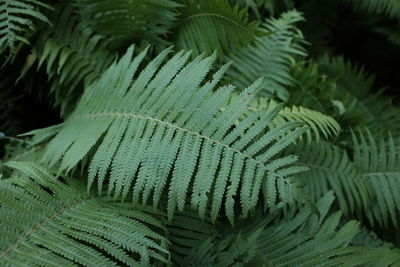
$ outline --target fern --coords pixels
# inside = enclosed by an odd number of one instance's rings
[[[54,106],[61,106],[61,113],[66,114],[69,112],[82,92],[78,89],[84,84],[89,84],[98,78],[107,67],[111,64],[114,57],[109,49],[107,40],[102,36],[95,34],[86,28],[79,21],[77,16],[73,14],[74,10],[68,6],[62,5],[58,8],[58,12],[52,16],[53,27],[43,32],[36,44],[35,43],[22,71],[21,76],[24,76],[29,69],[36,63],[39,69],[44,65],[49,78],[52,82],[50,92],[54,94],[55,101]]]
[[[199,57],[185,65],[190,53],[180,52],[157,70],[171,50],[165,50],[146,66],[140,75],[133,79],[135,72],[144,56],[144,51],[132,61],[133,48],[130,48],[123,58],[107,70],[99,81],[88,87],[76,109],[63,125],[58,126],[57,135],[49,143],[43,161],[52,166],[61,160],[60,171],[70,171],[93,149],[94,155],[90,160],[88,180],[89,188],[97,178],[99,192],[103,187],[109,169],[108,193],[124,199],[132,189],[133,201],[138,202],[141,198],[145,204],[153,194],[153,204],[158,205],[163,190],[168,183],[168,213],[170,218],[176,209],[182,212],[187,195],[191,195],[191,205],[199,210],[200,215],[204,216],[206,208],[211,204],[214,220],[217,216],[225,198],[225,210],[229,220],[233,222],[236,194],[239,198],[243,217],[258,203],[259,191],[263,188],[269,208],[274,208],[279,203],[288,201],[290,196],[281,193],[297,186],[290,176],[304,169],[289,166],[295,161],[296,157],[275,158],[275,156],[306,130],[297,123],[284,123],[265,132],[279,110],[279,106],[269,112],[256,113],[235,127],[235,122],[246,110],[251,98],[260,85],[261,79],[248,88],[221,113],[219,109],[230,97],[233,86],[224,86],[212,92],[228,66],[222,67],[209,82],[201,85],[214,60],[214,56],[206,58]],[[37,133],[46,134],[46,129]]]
[[[249,22],[246,9],[239,9],[238,5],[231,7],[226,0],[212,0],[208,1],[196,0],[181,0],[185,7],[182,11],[182,17],[178,24],[174,29],[175,41],[176,46],[180,49],[193,50],[194,56],[204,52],[211,52],[216,49],[221,55],[225,52],[237,48],[254,41],[256,36],[262,34],[258,30],[258,22]]]
[[[176,9],[181,6],[176,0],[165,0],[161,1],[155,0],[104,0],[100,1],[94,0],[77,0],[76,2],[82,16],[90,27],[98,33],[109,37],[113,45],[119,47],[127,43],[141,39],[149,41],[156,45],[167,45],[165,38],[166,34],[170,31],[177,19],[178,13]]]
[[[299,154],[299,159],[298,163],[309,168],[307,172],[298,174],[297,177],[302,180],[305,185],[307,191],[313,197],[315,201],[332,189],[339,204],[340,209],[345,215],[356,214],[361,218],[363,213],[370,209],[371,201],[373,196],[367,179],[363,178],[361,173],[356,166],[350,159],[346,152],[342,149],[326,142],[320,142],[293,146],[291,153]]]
[[[49,5],[45,4],[40,1],[34,0],[0,0],[0,53],[2,53],[8,49],[9,49],[11,54],[15,54],[17,45],[20,42],[28,44],[30,43],[25,37],[25,32],[34,30],[38,21],[50,23],[44,14],[38,8],[51,9]]]
[[[382,14],[387,15],[394,18],[399,18],[400,16],[400,2],[396,0],[342,0],[342,1],[352,5],[353,6],[357,9],[364,10],[370,13],[377,14]]]
[[[168,252],[164,246],[166,241],[157,231],[162,231],[163,227],[157,220],[139,209],[133,210],[130,205],[112,203],[107,198],[95,196],[87,193],[83,184],[71,178],[65,177],[61,180],[57,180],[51,172],[39,166],[29,162],[10,162],[7,166],[15,168],[25,173],[28,177],[16,177],[0,181],[0,189],[2,197],[2,203],[0,209],[0,241],[0,257],[3,266],[28,265],[55,265],[70,266],[78,264],[82,266],[107,266],[124,264],[128,266],[146,265],[158,261],[166,263]]]
[[[228,57],[234,62],[232,67],[227,74],[228,79],[233,81],[234,84],[242,88],[247,86],[259,77],[264,76],[263,88],[260,92],[261,96],[274,97],[286,101],[289,97],[289,93],[286,88],[295,82],[290,74],[290,69],[295,60],[295,56],[305,56],[306,54],[301,45],[303,42],[303,37],[300,31],[295,27],[295,23],[304,20],[299,12],[295,11],[291,11],[284,14],[278,19],[272,19],[262,26],[264,30],[272,34],[259,38],[257,43],[253,46],[249,46],[241,51],[234,52]]]
[[[381,226],[388,227],[390,222],[397,226],[400,206],[400,188],[398,182],[400,178],[400,151],[396,149],[395,142],[390,133],[388,137],[374,138],[368,130],[365,132],[359,130],[358,134],[353,133],[354,155],[354,159],[355,163],[361,171],[364,177],[368,180],[371,185],[376,197],[376,201],[372,208],[367,211],[366,215],[373,226],[376,221]]]

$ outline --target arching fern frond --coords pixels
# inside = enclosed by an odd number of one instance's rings
[[[377,14],[384,14],[394,18],[400,18],[400,2],[396,0],[341,0],[353,6],[357,9],[364,10],[370,13]]]
[[[244,45],[254,41],[256,36],[262,33],[258,31],[258,22],[248,22],[247,9],[239,9],[238,4],[233,7],[225,0],[211,0],[207,1],[199,0],[181,0],[180,2],[186,7],[181,10],[183,16],[174,29],[176,46],[180,49],[191,50],[197,55],[203,52],[211,52],[216,50],[220,53],[229,51],[231,48],[236,49]]]
[[[309,168],[307,172],[298,174],[297,177],[303,181],[306,189],[314,199],[316,201],[330,190],[334,192],[340,208],[344,215],[355,214],[361,217],[364,212],[370,209],[372,194],[368,181],[362,177],[361,173],[350,159],[346,152],[342,149],[329,143],[321,141],[317,143],[303,144],[299,144],[293,147],[291,153],[295,153],[299,155],[299,159],[298,163]]]
[[[147,265],[158,262],[168,263],[168,252],[165,247],[167,240],[156,231],[163,231],[163,225],[154,217],[139,209],[123,203],[115,203],[104,197],[98,197],[87,193],[84,185],[76,180],[65,176],[60,181],[49,171],[39,166],[29,162],[11,162],[7,165],[22,171],[26,176],[0,180],[0,192],[2,199],[0,210],[0,260],[3,266],[28,265],[47,266],[110,266],[117,265],[136,266],[140,264]]]
[[[104,0],[100,1],[96,0],[77,0],[76,2],[81,14],[88,24],[94,31],[111,39],[114,46],[124,46],[138,40],[143,39],[150,41],[155,45],[166,45],[165,36],[176,22],[178,14],[177,8],[182,6],[174,0]]]
[[[392,264],[396,262],[397,252],[386,248],[376,251],[362,246],[352,246],[351,242],[360,231],[358,221],[341,222],[342,212],[329,213],[330,208],[334,200],[333,192],[329,192],[322,197],[317,205],[320,215],[316,215],[307,207],[303,207],[299,212],[287,214],[283,219],[273,220],[273,216],[258,215],[251,223],[246,222],[235,229],[221,229],[222,234],[207,239],[199,246],[195,246],[185,258],[185,262],[180,266],[233,266],[246,264],[250,266],[338,266],[344,265],[349,266],[379,266],[378,263],[387,263]],[[382,261],[379,256],[387,257]]]
[[[398,224],[400,205],[400,152],[396,147],[395,142],[391,134],[385,138],[374,138],[368,129],[365,131],[358,131],[358,134],[353,133],[354,156],[354,162],[361,171],[363,176],[368,180],[376,197],[374,204],[370,209],[366,211],[366,215],[373,226],[376,221],[381,226],[388,227],[391,221],[394,226]]]
[[[304,41],[301,32],[296,28],[295,24],[303,19],[302,15],[296,11],[291,11],[283,14],[279,19],[272,19],[262,26],[266,32],[272,33],[264,37],[260,37],[254,46],[249,46],[242,50],[233,52],[229,57],[234,62],[227,74],[228,79],[238,86],[243,88],[251,84],[257,78],[264,76],[263,89],[259,92],[262,96],[273,97],[286,101],[289,97],[289,93],[286,88],[294,83],[292,76],[290,74],[290,69],[295,60],[295,56],[305,56],[306,52],[301,45]]]
[[[30,43],[24,36],[27,31],[34,30],[36,21],[49,22],[45,15],[40,10],[40,8],[51,9],[49,5],[43,3],[37,0],[0,0],[0,53],[2,53],[8,48],[11,54],[15,53],[16,46],[19,41],[28,44]]]
[[[43,32],[36,43],[34,44],[31,52],[27,59],[21,75],[22,77],[34,64],[39,68],[44,67],[52,83],[50,91],[54,95],[55,101],[54,106],[61,106],[61,112],[64,116],[73,106],[82,92],[81,88],[84,84],[88,85],[98,78],[103,72],[112,62],[115,57],[109,50],[109,44],[105,37],[95,34],[86,28],[79,20],[72,6],[60,5],[58,11],[50,18],[54,26]]]
[[[172,49],[165,50],[149,63],[139,75],[134,75],[146,52],[140,54],[132,60],[133,50],[132,46],[120,61],[109,68],[98,81],[87,88],[76,109],[57,130],[57,134],[47,146],[43,161],[52,166],[60,162],[60,171],[70,171],[91,151],[88,179],[89,187],[96,181],[101,192],[109,173],[108,193],[125,199],[131,191],[134,202],[147,202],[152,198],[153,205],[158,205],[162,193],[168,185],[168,213],[170,218],[176,210],[182,211],[186,200],[204,216],[207,207],[211,208],[214,219],[218,216],[223,205],[227,216],[232,223],[239,199],[243,217],[257,205],[261,189],[267,207],[274,208],[282,202],[290,201],[297,185],[290,176],[305,169],[301,167],[292,167],[297,158],[293,156],[277,158],[277,154],[299,137],[305,130],[301,123],[288,122],[272,128],[271,123],[280,109],[280,105],[268,112],[255,113],[236,126],[237,121],[243,114],[260,84],[260,79],[241,93],[237,100],[220,110],[229,99],[234,87],[228,85],[213,91],[228,66],[224,66],[206,83],[202,83],[213,63],[215,56],[204,58],[200,56],[186,64],[191,53],[179,52],[159,68]],[[42,130],[40,134],[46,134],[46,130]]]

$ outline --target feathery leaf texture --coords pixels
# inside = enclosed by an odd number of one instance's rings
[[[207,207],[211,206],[214,221],[223,205],[227,216],[232,224],[237,203],[236,198],[240,198],[242,216],[246,217],[250,210],[257,205],[261,189],[267,207],[275,208],[282,203],[291,201],[298,186],[292,175],[305,169],[301,167],[292,167],[297,157],[291,156],[281,158],[275,156],[306,131],[301,122],[287,122],[271,128],[271,123],[282,106],[266,112],[255,113],[236,126],[237,119],[242,117],[260,84],[259,80],[242,92],[236,100],[220,111],[221,106],[227,103],[234,88],[229,85],[214,89],[228,66],[224,66],[216,72],[210,81],[202,84],[215,59],[215,55],[205,58],[201,56],[186,64],[191,52],[181,51],[159,68],[172,49],[163,50],[137,77],[133,77],[146,52],[142,52],[132,60],[133,50],[132,46],[120,61],[114,64],[102,75],[101,79],[87,88],[74,113],[57,129],[58,133],[47,146],[43,161],[51,166],[61,161],[60,171],[71,171],[90,151],[94,154],[90,159],[88,179],[89,188],[97,178],[99,192],[108,183],[108,193],[124,199],[132,192],[134,203],[142,200],[145,204],[152,195],[154,205],[158,205],[164,189],[168,184],[168,214],[170,218],[176,210],[182,211],[189,194],[191,204],[203,218]],[[39,130],[38,134],[46,135],[46,130]]]
[[[106,68],[110,66],[115,57],[108,48],[108,43],[104,36],[95,34],[85,27],[82,22],[79,22],[78,16],[74,14],[73,8],[68,6],[60,6],[57,13],[50,18],[54,26],[45,31],[43,31],[37,42],[33,45],[32,50],[26,61],[26,62],[21,74],[21,78],[36,62],[39,69],[44,65],[49,78],[52,82],[50,92],[54,94],[55,100],[54,106],[61,106],[61,113],[64,114],[74,105],[78,97],[82,94],[82,90],[76,90],[83,84],[90,84],[100,76]]]
[[[161,1],[157,0],[77,0],[76,2],[80,13],[90,27],[98,33],[110,37],[114,46],[120,46],[137,39],[148,40],[155,44],[167,44],[163,37],[168,33],[175,23],[179,14],[176,9],[181,6],[177,1],[171,0],[165,0]]]
[[[235,51],[228,57],[234,62],[232,67],[227,73],[227,78],[239,87],[244,88],[250,84],[259,77],[264,76],[263,87],[259,94],[269,97],[276,97],[281,100],[288,101],[289,95],[287,88],[295,83],[290,73],[290,69],[293,64],[297,56],[303,57],[307,54],[302,46],[304,42],[302,34],[295,26],[296,23],[303,20],[302,15],[296,11],[290,11],[283,14],[277,19],[270,19],[267,23],[263,24],[263,29],[267,32],[271,33],[266,36],[258,38],[256,43],[238,51]]]
[[[174,29],[175,39],[175,44],[179,49],[192,50],[195,55],[205,52],[211,52],[216,50],[221,54],[232,49],[236,49],[242,46],[253,42],[257,36],[261,34],[258,28],[258,21],[249,22],[246,8],[241,10],[237,4],[233,7],[225,0],[215,0],[211,1],[195,0],[181,0],[181,3],[186,7],[181,10],[182,17]]]
[[[332,189],[338,202],[340,209],[345,215],[354,214],[359,216],[369,209],[372,201],[372,193],[367,179],[363,178],[361,173],[356,166],[350,159],[344,150],[327,142],[313,142],[313,143],[298,144],[289,152],[299,154],[298,164],[308,167],[309,171],[297,175],[297,177],[303,181],[307,192],[313,197],[315,201]]]
[[[362,174],[369,182],[376,197],[374,204],[370,209],[366,211],[366,215],[373,226],[376,221],[382,227],[388,227],[391,221],[395,227],[398,223],[400,204],[400,151],[396,148],[395,141],[390,133],[385,137],[376,138],[372,136],[371,132],[367,130],[365,131],[360,130],[356,133],[352,132],[353,137],[354,159],[356,166],[361,170]]]
[[[42,14],[39,8],[51,9],[51,7],[37,0],[0,0],[0,52],[4,52],[6,49],[10,49],[11,54],[15,53],[17,42],[22,42],[28,44],[30,43],[24,36],[26,32],[35,28],[35,21],[49,22],[45,15]]]
[[[131,266],[146,265],[157,262],[168,262],[168,252],[165,247],[167,240],[157,232],[165,230],[163,225],[154,217],[139,209],[123,203],[115,203],[104,197],[100,197],[87,193],[84,184],[72,178],[64,177],[60,180],[47,170],[31,162],[14,162],[8,162],[8,166],[24,172],[25,176],[0,180],[0,192],[2,199],[0,210],[0,260],[3,266],[30,265],[41,266],[112,266],[122,265]]]

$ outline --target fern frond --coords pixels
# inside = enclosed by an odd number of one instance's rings
[[[30,54],[27,59],[21,74],[21,78],[32,66],[37,65],[37,69],[44,67],[49,78],[52,82],[50,92],[54,95],[55,101],[54,106],[61,106],[61,114],[65,115],[73,106],[82,92],[80,89],[84,84],[88,85],[98,78],[102,73],[112,62],[115,57],[109,50],[109,44],[105,37],[95,34],[86,28],[81,21],[79,22],[78,17],[71,6],[61,5],[56,13],[50,18],[54,26],[41,34],[37,43],[34,44]]]
[[[340,266],[344,264],[348,266],[357,266],[364,264],[371,264],[376,267],[378,262],[393,262],[393,254],[397,252],[385,248],[377,252],[368,248],[352,246],[351,242],[360,231],[358,221],[350,221],[341,224],[342,212],[328,213],[335,198],[332,192],[328,192],[317,204],[320,215],[316,215],[308,207],[304,207],[296,213],[288,214],[282,219],[273,221],[273,216],[258,215],[251,223],[245,222],[236,229],[223,229],[223,234],[205,239],[201,245],[193,248],[186,258],[186,262],[181,266],[189,266],[193,265],[202,266],[231,266],[236,264],[240,265],[244,264],[258,266]],[[391,260],[381,261],[378,256],[391,255]]]
[[[24,36],[27,31],[31,31],[35,29],[37,21],[40,21],[49,23],[47,18],[40,10],[40,8],[51,9],[49,5],[43,3],[37,0],[0,0],[0,54],[8,49],[9,49],[11,54],[15,53],[16,46],[19,41],[28,44],[30,43]]]
[[[0,209],[0,260],[3,266],[28,265],[95,266],[108,266],[117,265],[136,266],[140,264],[148,265],[157,262],[168,263],[168,252],[165,247],[167,240],[156,231],[163,231],[163,226],[158,220],[139,209],[132,209],[131,205],[114,203],[104,197],[98,197],[87,193],[84,185],[76,180],[65,176],[60,181],[49,171],[31,162],[11,162],[7,165],[22,171],[26,176],[0,180],[0,190],[2,198]]]
[[[326,139],[332,136],[336,136],[340,133],[341,129],[340,125],[331,117],[321,113],[317,111],[312,110],[299,106],[283,107],[278,113],[275,119],[273,120],[272,125],[276,126],[285,122],[291,122],[300,121],[305,123],[309,128],[306,133],[308,142],[311,142],[314,138],[318,143],[322,134]],[[264,97],[257,97],[254,102],[250,105],[250,109],[254,111],[267,110],[272,110],[279,104],[274,101]]]
[[[100,1],[94,0],[77,0],[76,3],[82,16],[89,26],[96,32],[109,38],[114,46],[120,47],[138,40],[142,39],[150,41],[155,45],[166,45],[165,36],[168,33],[175,23],[179,14],[176,9],[181,6],[177,1],[173,0],[104,0]]]
[[[212,0],[208,1],[198,0],[181,0],[181,3],[186,6],[181,11],[183,16],[174,30],[175,34],[175,44],[179,49],[192,50],[195,55],[205,52],[211,52],[216,50],[221,54],[230,50],[238,48],[254,41],[256,36],[262,34],[258,30],[258,22],[248,22],[247,9],[239,9],[238,4],[233,7],[225,0]]]
[[[228,85],[213,91],[228,66],[223,66],[208,83],[202,83],[215,59],[215,55],[205,58],[201,56],[186,64],[191,53],[179,52],[159,68],[172,49],[165,50],[149,63],[139,75],[134,75],[146,52],[142,52],[132,60],[133,50],[132,46],[120,61],[109,68],[99,80],[87,88],[76,109],[57,130],[57,134],[47,146],[43,161],[52,166],[60,162],[60,171],[70,171],[91,151],[88,179],[89,187],[96,181],[101,192],[109,173],[108,193],[124,199],[132,192],[134,202],[151,200],[157,206],[163,191],[168,184],[168,208],[169,218],[176,210],[183,211],[186,199],[190,199],[191,204],[203,217],[207,207],[211,207],[214,220],[224,204],[225,211],[232,224],[237,203],[236,198],[240,199],[242,216],[246,216],[258,203],[260,190],[264,191],[266,207],[275,208],[279,203],[291,200],[292,194],[287,194],[287,189],[291,192],[298,186],[290,176],[304,169],[291,166],[297,159],[292,156],[277,159],[277,154],[299,137],[305,130],[301,123],[288,122],[269,129],[273,120],[280,109],[280,105],[268,112],[255,113],[236,126],[237,119],[242,117],[262,80],[258,80],[222,111],[219,110],[229,99],[234,87]],[[46,130],[41,130],[41,134],[46,134]]]
[[[283,14],[279,19],[272,19],[263,25],[263,29],[267,32],[271,33],[264,37],[260,37],[254,46],[249,46],[242,50],[234,52],[228,57],[234,62],[232,68],[228,71],[227,76],[233,83],[239,87],[243,88],[250,85],[253,81],[262,76],[264,77],[263,89],[259,92],[262,96],[273,97],[286,101],[290,97],[286,87],[294,84],[294,80],[290,74],[290,69],[295,60],[295,56],[305,56],[306,52],[301,45],[304,41],[301,33],[295,26],[296,23],[303,20],[302,15],[296,11],[291,11]]]
[[[374,14],[382,14],[387,15],[394,18],[400,18],[400,2],[396,0],[341,0],[344,2],[353,6],[354,8],[367,11],[368,12]]]
[[[400,206],[400,188],[399,184],[400,176],[400,151],[396,148],[396,144],[391,134],[386,137],[374,138],[369,130],[363,131],[359,130],[357,134],[352,132],[353,137],[354,155],[354,162],[361,171],[363,176],[368,180],[376,197],[375,204],[365,213],[372,225],[376,222],[381,226],[388,227],[391,220],[392,224],[397,226]]]
[[[370,208],[372,197],[372,193],[367,179],[363,178],[361,173],[350,159],[346,152],[342,149],[329,143],[321,141],[317,143],[303,144],[299,144],[293,147],[292,153],[296,153],[299,157],[298,163],[309,168],[309,171],[295,175],[304,182],[306,190],[316,201],[330,190],[334,192],[341,211],[346,215],[355,214],[361,217],[364,212]]]

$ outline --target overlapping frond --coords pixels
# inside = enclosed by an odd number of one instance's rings
[[[34,44],[31,52],[26,61],[22,74],[23,75],[33,66],[37,65],[38,68],[44,67],[50,80],[52,81],[50,93],[54,94],[55,100],[54,106],[61,106],[61,113],[64,114],[73,106],[83,91],[77,88],[82,88],[83,84],[89,84],[96,80],[115,58],[108,48],[108,41],[102,36],[95,34],[86,28],[79,20],[72,7],[68,6],[62,5],[54,15],[51,20],[54,26],[43,32],[38,41]]]
[[[273,120],[272,125],[276,126],[283,123],[287,122],[291,122],[300,121],[305,123],[309,128],[306,133],[308,142],[311,142],[312,140],[319,141],[322,135],[326,139],[332,136],[336,136],[340,133],[341,129],[340,125],[331,117],[316,111],[305,108],[301,106],[283,107],[278,113],[275,119]],[[254,111],[267,110],[273,110],[278,104],[278,103],[270,99],[263,97],[257,97],[254,101],[249,108]]]
[[[257,36],[262,33],[258,29],[258,22],[249,22],[246,8],[241,10],[237,4],[233,7],[225,0],[212,0],[208,1],[198,0],[181,0],[180,2],[186,7],[181,10],[182,17],[174,29],[175,40],[175,44],[179,49],[192,50],[195,55],[205,52],[211,52],[216,50],[220,53],[229,51],[231,49],[236,49],[242,46],[253,42]]]
[[[7,165],[23,172],[25,176],[0,180],[0,191],[2,198],[0,209],[0,260],[3,266],[30,265],[45,266],[108,266],[119,265],[130,266],[147,265],[158,262],[168,263],[168,252],[166,248],[166,239],[157,232],[163,232],[163,225],[156,219],[139,208],[132,209],[131,205],[111,202],[108,198],[95,196],[87,192],[84,184],[66,176],[59,180],[49,171],[30,162],[11,162]]]
[[[307,206],[295,213],[289,213],[282,219],[274,220],[274,216],[256,216],[251,223],[244,223],[236,229],[224,229],[217,235],[206,238],[201,245],[193,245],[191,251],[184,259],[182,266],[229,266],[236,265],[241,266],[245,264],[256,266],[358,266],[378,266],[394,264],[398,262],[399,252],[387,247],[383,247],[379,249],[371,249],[363,244],[356,246],[352,245],[352,241],[357,237],[360,232],[358,221],[350,221],[342,223],[342,212],[329,213],[334,198],[333,193],[328,191],[317,203],[319,216],[312,212]]]
[[[89,26],[98,33],[109,37],[112,41],[113,45],[118,46],[122,46],[139,40],[141,41],[146,40],[151,42],[155,45],[166,45],[164,38],[176,21],[178,14],[177,8],[181,6],[176,0],[164,0],[162,1],[156,0],[78,0],[76,2],[81,14]]]
[[[376,199],[373,206],[365,213],[372,225],[376,222],[381,226],[387,227],[392,223],[397,227],[400,207],[400,152],[391,134],[387,135],[386,137],[376,138],[367,130],[353,133],[354,159],[355,163],[362,173],[362,174],[370,183]]]
[[[12,55],[14,53],[18,42],[29,44],[29,41],[25,38],[25,34],[27,31],[31,31],[35,29],[37,21],[49,22],[45,15],[40,10],[41,8],[50,9],[50,6],[38,0],[0,0],[0,53],[3,53],[7,48]]]
[[[303,19],[302,15],[296,11],[289,11],[277,19],[272,19],[263,25],[263,29],[271,34],[258,38],[256,45],[250,45],[239,51],[235,51],[228,57],[234,62],[227,74],[228,79],[241,88],[248,86],[256,79],[262,76],[264,77],[263,87],[259,94],[270,97],[276,97],[282,100],[288,100],[289,94],[287,87],[294,84],[293,78],[290,74],[290,69],[295,60],[295,56],[303,56],[307,55],[301,44],[304,42],[301,32],[296,28],[295,24]]]
[[[364,212],[370,208],[372,197],[372,193],[367,179],[363,178],[361,173],[350,159],[344,150],[336,146],[322,141],[317,143],[303,144],[294,145],[292,153],[297,153],[299,157],[298,163],[309,168],[307,172],[298,174],[297,177],[302,180],[305,186],[306,190],[316,201],[330,190],[334,192],[340,208],[345,215],[355,214],[361,217]]]
[[[134,202],[152,200],[154,205],[158,205],[162,193],[168,185],[168,211],[170,218],[176,210],[183,211],[186,199],[190,199],[191,204],[203,217],[207,207],[211,207],[214,221],[224,204],[225,213],[232,223],[239,198],[242,214],[244,218],[258,202],[262,190],[266,207],[275,208],[279,203],[290,201],[297,184],[290,176],[305,169],[301,167],[292,167],[297,157],[291,156],[276,158],[277,154],[299,137],[305,130],[302,123],[287,122],[271,128],[271,123],[280,109],[280,105],[267,112],[256,112],[237,125],[238,118],[242,117],[260,84],[260,79],[241,93],[239,97],[221,112],[220,108],[229,100],[233,87],[229,85],[214,89],[228,66],[224,66],[216,72],[210,81],[203,83],[204,78],[210,70],[215,57],[198,57],[186,64],[191,53],[179,52],[159,68],[172,49],[167,49],[150,62],[138,76],[134,74],[147,51],[142,52],[132,60],[133,50],[132,46],[120,61],[109,68],[98,81],[87,88],[76,109],[66,121],[55,130],[57,134],[47,146],[43,161],[51,166],[61,162],[59,171],[70,171],[91,151],[88,179],[89,187],[97,180],[99,192],[108,183],[108,193],[125,199],[131,191]],[[40,130],[37,134],[46,136],[46,130]]]

